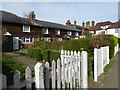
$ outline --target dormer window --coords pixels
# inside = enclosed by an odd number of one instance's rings
[[[56,35],[60,35],[60,30],[58,29],[59,30],[55,30]]]
[[[30,32],[30,26],[26,25],[23,25],[23,32]]]
[[[67,34],[70,35],[73,33],[71,31],[67,31]]]
[[[48,34],[48,28],[43,28],[42,31],[43,29],[43,34]]]
[[[79,36],[79,33],[77,32],[76,31],[75,36]]]

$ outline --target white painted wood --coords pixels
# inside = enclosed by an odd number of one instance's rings
[[[0,90],[8,88],[7,87],[7,77],[5,75],[1,74],[0,75],[0,79],[2,82],[1,83]]]
[[[54,60],[52,62],[52,88],[54,88],[55,90],[56,84],[56,64]]]
[[[20,89],[21,87],[20,74],[20,73],[17,69],[14,73],[14,88]]]
[[[31,74],[32,76],[31,72],[31,68],[27,67],[25,71],[25,78],[26,88],[27,88],[31,89],[32,88],[32,84],[31,86],[32,82],[32,78]]]
[[[62,88],[65,88],[65,69],[64,71],[65,67],[65,59],[63,59],[62,69],[63,67],[62,74]]]
[[[82,69],[85,69],[81,71],[83,72],[81,73],[82,75],[82,81],[81,88],[88,88],[88,59],[87,52],[86,51],[82,51],[81,55],[82,59],[82,67],[81,65]]]
[[[45,88],[44,83],[44,68],[42,64],[39,69],[39,78],[40,76],[39,83],[40,81],[39,88],[45,89],[43,88]]]
[[[98,73],[97,68],[98,68],[97,65],[97,48],[95,48],[94,51],[94,81],[97,82],[97,71]]]
[[[57,62],[57,88],[61,88],[61,66],[60,59],[58,59]]]
[[[48,90],[50,87],[50,74],[49,67],[49,63],[47,61],[45,64],[45,86]]]
[[[44,88],[44,81],[43,72],[43,68],[42,63],[39,63],[39,62],[35,65],[34,70],[35,68],[35,87],[38,88]]]

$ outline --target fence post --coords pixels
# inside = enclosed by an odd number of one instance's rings
[[[82,83],[81,88],[88,88],[88,63],[87,65],[88,61],[87,63],[88,59],[87,52],[86,51],[82,51],[81,55],[82,59],[82,69],[85,69],[81,71],[84,71],[80,74],[82,74]]]
[[[0,85],[1,83],[0,90],[8,88],[7,87],[7,77],[5,75],[1,74],[0,73],[0,78],[1,82]]]
[[[61,88],[61,66],[60,59],[58,59],[57,62],[57,88]]]
[[[37,63],[34,68],[35,70],[35,84],[36,88],[42,88],[43,90],[44,86],[44,79],[43,68],[44,70],[42,63]]]
[[[52,62],[52,88],[55,89],[56,85],[56,64],[54,60]]]
[[[20,74],[20,73],[17,69],[14,73],[14,88],[20,89],[21,87]]]
[[[109,56],[109,46],[107,46],[107,64],[109,64],[109,59],[110,61]]]
[[[25,71],[25,76],[26,88],[32,89],[31,88],[33,87],[31,85],[32,81],[31,70],[28,66]]]
[[[49,63],[47,61],[45,64],[45,86],[48,90],[50,86],[49,87],[50,83],[50,74],[49,67]]]
[[[70,88],[72,88],[74,86],[72,85],[72,56],[71,56],[71,58],[70,58]],[[72,53],[72,51],[71,52]],[[72,54],[71,55],[72,55]]]
[[[62,88],[65,88],[65,69],[64,71],[65,67],[65,59],[63,59],[62,66],[62,70],[63,68],[62,73]]]
[[[80,89],[81,81],[81,58],[79,50],[78,53],[78,85]]]
[[[97,48],[95,48],[94,51],[94,81],[97,82],[97,71],[98,73],[97,68]]]

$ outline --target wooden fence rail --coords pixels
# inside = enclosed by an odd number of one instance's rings
[[[80,52],[72,51],[61,50],[61,55],[60,59],[58,59],[55,63],[54,59],[52,62],[52,66],[51,69],[48,62],[47,62],[44,64],[39,62],[35,65],[34,70],[35,74],[34,78],[32,75],[31,68],[27,67],[25,71],[25,80],[22,82],[21,83],[20,76],[20,72],[17,70],[15,71],[14,76],[13,85],[9,86],[7,86],[7,78],[6,76],[2,74],[0,75],[0,79],[2,79],[2,88],[16,88],[20,90],[22,87],[31,88],[32,88],[32,83],[35,82],[35,88],[42,88],[46,89],[51,88],[88,88],[88,67],[87,63],[88,59],[87,52],[85,51]]]

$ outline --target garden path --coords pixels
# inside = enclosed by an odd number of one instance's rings
[[[21,64],[23,64],[23,66],[28,67],[28,66],[32,69],[34,69],[34,67],[37,62],[38,61],[34,61],[27,57],[27,56],[19,54],[16,54],[12,52],[7,52],[6,54],[15,61],[16,61]]]

